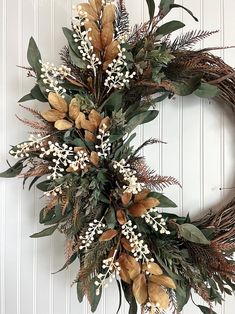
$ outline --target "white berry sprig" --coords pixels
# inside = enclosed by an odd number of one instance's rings
[[[162,234],[170,235],[170,231],[166,229],[166,221],[158,211],[156,208],[153,208],[148,211],[148,212],[141,216],[141,218],[145,219],[146,223],[152,226],[152,227],[155,231],[159,231]],[[150,215],[153,214],[155,215]]]
[[[99,129],[99,133],[97,136],[97,138],[100,142],[100,144],[95,146],[96,150],[98,150],[98,156],[101,157],[107,158],[108,154],[109,155],[111,148],[111,144],[109,139],[110,133],[111,132],[107,131],[107,127],[104,123],[102,126],[103,127]]]
[[[81,243],[79,248],[81,250],[85,249],[86,250],[91,246],[95,239],[96,234],[97,235],[101,235],[102,234],[104,229],[107,226],[103,223],[104,217],[102,217],[102,219],[98,221],[98,220],[95,219],[93,222],[89,223],[89,227],[84,236],[81,235],[80,237]]]

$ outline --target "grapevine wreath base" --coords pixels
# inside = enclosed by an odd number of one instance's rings
[[[193,31],[181,35],[172,42],[169,34],[185,26],[181,21],[161,22],[172,9],[183,8],[195,19],[191,11],[169,0],[161,0],[157,14],[154,0],[147,0],[150,17],[149,21],[130,29],[128,14],[123,0],[118,0],[115,4],[108,1],[91,0],[75,7],[75,16],[72,21],[72,30],[64,27],[63,32],[69,43],[61,51],[62,64],[58,67],[43,61],[34,39],[30,39],[28,51],[28,76],[36,78],[36,84],[28,95],[24,96],[20,101],[36,100],[49,103],[49,107],[45,112],[20,105],[33,115],[34,120],[18,119],[33,129],[28,140],[11,148],[10,155],[19,160],[0,176],[3,177],[23,176],[25,182],[31,179],[29,190],[37,181],[37,188],[43,192],[47,201],[40,213],[40,223],[47,225],[46,229],[31,236],[35,238],[51,235],[57,230],[65,235],[67,248],[66,262],[62,269],[67,268],[71,263],[81,261],[76,279],[77,293],[80,303],[87,295],[92,313],[96,311],[103,290],[109,281],[116,281],[119,289],[121,306],[121,289],[130,306],[129,314],[137,314],[137,304],[141,304],[142,313],[162,313],[169,308],[174,313],[179,313],[195,291],[208,306],[197,305],[203,313],[213,313],[213,303],[222,303],[224,293],[231,294],[235,289],[235,265],[232,254],[235,248],[235,200],[217,212],[211,212],[198,221],[192,221],[189,216],[179,217],[169,211],[177,205],[160,192],[163,188],[179,182],[174,178],[161,176],[147,166],[144,158],[139,155],[142,148],[160,142],[155,139],[148,140],[136,149],[130,144],[136,134],[132,132],[137,126],[155,119],[158,114],[155,104],[175,94],[185,96],[193,93],[200,97],[210,98],[215,97],[222,103],[235,104],[235,72],[219,58],[210,53],[210,49],[193,50],[193,45],[215,32]]]

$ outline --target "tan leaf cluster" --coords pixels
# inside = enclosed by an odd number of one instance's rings
[[[106,231],[100,236],[99,240],[100,242],[109,241],[116,237],[118,233],[118,231],[114,229],[110,229]]]
[[[145,214],[146,214],[149,209],[159,206],[160,204],[159,200],[156,199],[151,197],[148,197],[148,194],[151,192],[147,189],[140,192],[136,195],[135,195],[133,203],[128,209],[129,213],[134,217],[140,217]]]

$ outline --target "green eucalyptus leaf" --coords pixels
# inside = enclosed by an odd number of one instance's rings
[[[77,65],[79,61],[77,60],[81,58],[81,55],[78,49],[78,43],[75,43],[73,35],[74,33],[73,31],[65,27],[63,27],[63,32],[69,44],[70,49],[70,53],[71,51],[74,53],[70,55],[72,60],[72,62],[76,62],[75,61],[77,62]],[[84,60],[81,60],[81,64],[82,68],[84,68],[84,62],[82,62]],[[76,56],[76,60],[75,58]]]
[[[76,259],[78,255],[77,253],[74,253],[66,262],[63,266],[62,268],[61,268],[57,271],[51,274],[56,274],[64,270],[65,269],[67,269],[69,265],[73,263]]]
[[[50,180],[46,180],[46,181],[41,182],[37,184],[37,188],[42,191],[45,192],[47,192],[52,183]]]
[[[194,75],[196,76],[180,81],[176,82],[172,82],[172,84],[174,88],[176,94],[181,96],[185,96],[190,95],[197,89],[200,84],[201,79],[201,75]]]
[[[113,111],[117,111],[121,108],[122,104],[123,92],[121,91],[115,91],[115,92],[111,94],[107,100],[103,103],[102,107],[104,108],[108,115],[111,115]]]
[[[95,285],[95,281],[97,281],[97,277],[94,277],[91,282],[88,289],[88,297],[90,304],[91,308],[91,312],[94,313],[96,310],[99,304],[101,298],[102,292],[101,287],[98,295],[97,292],[97,286]]]
[[[142,124],[147,123],[153,120],[157,117],[159,112],[156,110],[148,110],[150,111],[142,112],[141,112],[132,117],[129,121],[126,127],[126,131],[127,133],[131,133],[136,127]]]
[[[179,235],[188,241],[200,244],[209,245],[210,243],[210,242],[205,236],[199,228],[198,229],[195,225],[188,223],[184,223],[186,224],[178,225]]]
[[[177,206],[174,202],[165,196],[161,193],[155,192],[150,192],[148,195],[148,197],[150,197],[158,199],[160,203],[159,207],[166,208],[176,208]]]
[[[86,67],[86,63],[81,59],[83,58],[78,57],[70,46],[69,47],[69,54],[71,58],[72,63],[76,66],[82,69],[85,69]]]
[[[198,22],[198,19],[193,15],[192,11],[191,11],[185,7],[181,5],[177,4],[171,4],[170,7],[170,9],[175,8],[182,8],[183,9],[188,13],[194,18],[194,20]]]
[[[183,282],[182,281],[181,286],[177,285],[177,288],[175,292],[176,296],[177,304],[177,310],[179,314],[183,309],[184,307],[188,302],[190,295],[190,289],[189,287],[185,285],[182,287]]]
[[[82,303],[83,302],[84,294],[83,290],[81,286],[81,284],[78,280],[77,285],[77,297],[79,302]]]
[[[148,6],[150,21],[153,19],[155,11],[155,1],[153,0],[146,0]]]
[[[19,161],[7,170],[1,173],[0,172],[0,177],[5,178],[12,178],[18,176],[20,174],[24,167],[23,165],[23,161]]]
[[[185,24],[179,21],[175,20],[168,22],[160,26],[155,33],[156,36],[164,36],[169,34],[175,31],[184,27],[185,25]]]
[[[26,95],[21,98],[18,102],[24,102],[28,101],[33,100],[35,99],[31,93],[30,93]]]
[[[29,237],[33,238],[37,238],[49,236],[53,234],[58,227],[58,223],[57,225],[52,226],[45,229],[40,232],[34,234]]]
[[[51,221],[55,214],[54,210],[51,209],[49,212],[47,209],[48,208],[44,208],[40,211],[39,218],[39,223],[41,224],[45,224]]]
[[[201,83],[201,84],[194,92],[195,95],[202,98],[212,98],[218,96],[220,93],[219,89],[216,86],[208,84],[209,83]]]
[[[33,37],[31,37],[29,43],[27,54],[27,58],[30,65],[32,67],[36,74],[38,78],[40,77],[41,73],[41,65],[40,61],[41,59],[41,55],[36,43]]]
[[[200,309],[203,314],[216,314],[216,312],[209,308],[201,305],[197,305],[199,309]]]
[[[175,4],[174,3],[174,0],[161,0],[159,7],[160,11],[160,15],[162,18],[167,15],[170,11],[171,9],[171,5]]]
[[[30,93],[33,97],[35,99],[39,100],[41,102],[45,102],[49,101],[47,99],[42,92],[39,85],[37,84],[36,84],[31,91],[31,93]]]
[[[106,226],[107,224],[108,229],[113,229],[116,225],[116,220],[117,222],[116,215],[115,211],[113,207],[110,207],[106,215],[105,216]]]

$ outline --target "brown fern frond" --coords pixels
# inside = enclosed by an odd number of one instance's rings
[[[173,51],[177,50],[192,49],[194,45],[195,45],[200,41],[216,33],[218,33],[218,30],[214,31],[196,30],[191,30],[193,31],[189,31],[183,34],[178,36],[173,42],[168,44],[168,47]]]
[[[181,186],[179,182],[176,178],[169,176],[163,176],[156,174],[156,172],[146,165],[144,158],[139,158],[139,159],[135,161],[132,165],[132,166],[136,171],[136,175],[138,179],[139,182],[144,183],[147,187],[151,189],[152,188],[159,190],[163,190],[163,189],[172,185],[176,185]]]
[[[67,237],[65,244],[65,251],[64,256],[65,254],[65,260],[67,261],[71,260],[70,259],[76,251],[77,249],[76,243],[75,243],[74,239],[68,238]]]
[[[19,106],[30,113],[34,116],[38,118],[39,119],[43,120],[43,119],[39,110],[36,110],[38,109],[28,107],[21,104],[19,104]]]
[[[50,172],[48,168],[50,165],[50,163],[41,163],[32,168],[30,168],[27,172],[23,173],[22,172],[22,177],[27,178],[32,177],[36,176],[35,177],[39,176],[40,177],[49,173]]]
[[[21,122],[30,127],[36,130],[42,131],[47,134],[51,134],[52,129],[51,125],[47,124],[49,123],[44,122],[40,123],[36,121],[29,120],[24,118],[21,118],[17,115],[16,114],[17,119]]]

